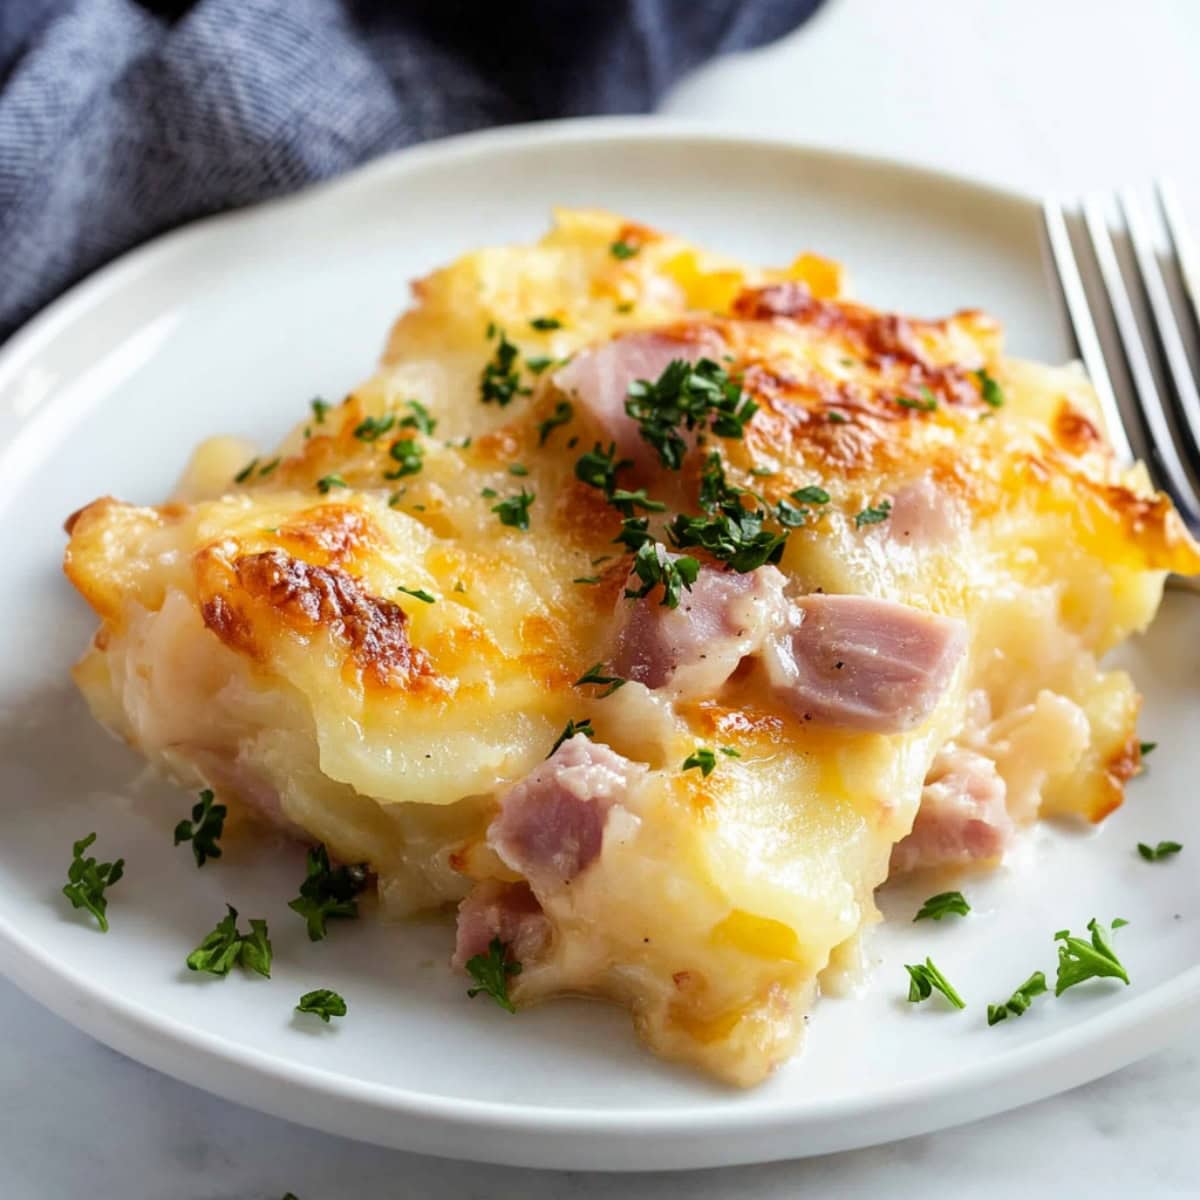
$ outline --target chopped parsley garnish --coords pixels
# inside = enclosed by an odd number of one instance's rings
[[[740,752],[736,749],[732,747],[723,746],[718,748],[722,754],[732,758],[740,758],[741,756]]]
[[[534,330],[541,331],[550,331],[562,328],[562,322],[557,318],[544,316],[540,316],[531,319],[529,323]]]
[[[792,499],[802,504],[811,504],[820,505],[830,503],[831,495],[824,489],[815,485],[809,485],[793,491],[790,495]]]
[[[921,1002],[929,998],[934,990],[940,992],[955,1008],[962,1009],[966,1007],[966,1003],[928,956],[924,964],[904,965],[910,977],[908,1000],[914,1003]]]
[[[827,420],[829,423],[838,424],[848,423],[849,419],[845,414],[837,410],[830,410],[827,414]]]
[[[604,492],[607,497],[611,497],[616,489],[616,476],[618,472],[633,465],[631,459],[617,459],[615,443],[611,443],[606,451],[598,442],[591,451],[584,454],[576,461],[574,471],[577,478],[581,481]]]
[[[727,483],[719,454],[709,455],[702,477],[699,499],[708,516],[677,515],[667,528],[673,544],[680,548],[699,546],[740,573],[749,572],[765,564],[779,562],[788,533],[777,533],[763,527],[768,515],[764,509],[747,509],[742,503],[743,490]],[[774,515],[783,522],[799,514],[799,509]]]
[[[414,438],[400,438],[389,447],[389,457],[399,465],[393,470],[385,473],[384,479],[393,480],[419,473],[423,466],[424,446]]]
[[[316,942],[327,936],[326,920],[330,918],[353,918],[358,916],[358,905],[355,897],[366,888],[368,874],[367,865],[363,863],[331,867],[325,844],[319,844],[308,852],[306,860],[306,877],[300,887],[298,897],[289,902],[288,907],[304,918],[310,940]]]
[[[480,496],[487,499],[493,499],[497,497],[499,493],[494,489],[490,487],[486,487],[481,490]]]
[[[264,478],[271,474],[281,463],[281,457],[276,457],[260,467],[258,473],[258,478]]]
[[[68,883],[61,890],[75,909],[84,908],[95,917],[102,932],[108,932],[109,926],[106,914],[107,902],[104,892],[124,876],[124,859],[99,864],[93,856],[84,857],[84,853],[96,840],[97,834],[93,832],[73,844],[73,858],[68,870]]]
[[[527,356],[525,360],[525,365],[531,374],[536,375],[540,375],[557,361],[551,356],[538,355],[536,356]]]
[[[215,797],[211,790],[205,789],[199,793],[199,801],[192,809],[192,820],[181,820],[174,829],[174,846],[190,840],[197,867],[202,867],[209,858],[220,858],[222,853],[217,843],[223,831],[223,825],[227,812],[226,806],[214,803]]]
[[[610,254],[615,258],[619,260],[626,260],[635,256],[639,251],[641,247],[637,245],[624,240],[618,240],[611,243],[609,247]]]
[[[324,424],[326,415],[332,407],[329,403],[320,398],[315,398],[310,402],[316,424]]]
[[[779,524],[785,528],[796,528],[804,526],[811,513],[807,508],[797,507],[786,500],[781,500],[775,505],[774,515]]]
[[[1147,861],[1158,861],[1175,854],[1182,850],[1182,844],[1174,841],[1159,841],[1156,846],[1152,847],[1144,843],[1138,843],[1137,848],[1141,857]]]
[[[1029,1008],[1034,997],[1045,993],[1047,989],[1045,975],[1040,971],[1035,971],[1024,983],[1017,988],[1009,999],[1001,1004],[988,1004],[987,1009],[987,1022],[990,1027],[1010,1017],[1019,1017]]]
[[[985,403],[994,408],[1002,406],[1005,401],[1004,393],[997,381],[989,373],[986,369],[980,369],[974,373],[981,387],[981,396]]]
[[[1090,942],[1070,934],[1068,930],[1060,930],[1053,937],[1062,943],[1058,948],[1058,966],[1055,993],[1057,997],[1069,988],[1093,978],[1109,977],[1121,979],[1127,986],[1130,982],[1127,971],[1116,955],[1110,940],[1116,929],[1129,923],[1119,917],[1112,922],[1111,929],[1107,929],[1094,918],[1086,926],[1092,934]]]
[[[519,355],[519,348],[508,340],[504,332],[493,323],[488,326],[486,337],[498,339],[493,357],[485,366],[482,372],[480,386],[481,398],[484,403],[496,403],[503,407],[508,405],[517,395],[529,394],[530,388],[520,386],[520,378],[516,365]]]
[[[629,385],[625,405],[626,413],[638,423],[640,435],[656,452],[662,465],[670,469],[679,469],[687,452],[688,444],[679,429],[693,430],[709,426],[716,435],[725,438],[742,438],[746,424],[758,410],[757,404],[719,364],[703,357],[694,364],[682,359],[672,360],[656,381],[636,380]]]
[[[563,730],[553,745],[547,757],[551,757],[563,743],[581,733],[591,740],[595,735],[590,718],[586,718],[579,722],[569,719]]]
[[[544,445],[548,438],[555,428],[569,423],[574,415],[573,405],[569,401],[559,400],[556,405],[551,416],[542,421],[538,422],[536,427],[539,435],[539,446]]]
[[[529,470],[524,464],[515,463],[508,466],[508,473],[513,476],[524,477],[529,475]]]
[[[186,964],[190,970],[201,971],[224,977],[239,964],[269,979],[272,960],[272,949],[266,920],[250,919],[250,933],[240,934],[237,929],[237,910],[227,903],[227,914],[187,957]]]
[[[690,590],[699,573],[699,561],[691,556],[671,557],[654,541],[645,541],[636,551],[633,562],[633,570],[643,585],[638,589],[625,588],[624,596],[630,599],[639,599],[646,596],[660,583],[663,587],[661,605],[670,608],[678,608],[683,588]],[[628,526],[636,522],[626,521],[624,525]]]
[[[890,500],[884,499],[875,506],[869,506],[855,515],[855,523],[858,528],[883,522],[890,516],[892,506]]]
[[[240,471],[234,477],[234,482],[239,484],[248,480],[258,466],[259,460],[256,456]]]
[[[936,398],[929,388],[924,386],[919,389],[921,393],[921,399],[915,399],[905,396],[896,396],[896,403],[903,408],[926,412],[937,410],[938,403]]]
[[[626,683],[627,679],[617,676],[603,674],[604,663],[597,662],[585,672],[583,676],[576,680],[573,686],[583,686],[594,685],[604,687],[604,691],[598,694],[597,698],[602,699],[611,695]]]
[[[436,428],[437,422],[432,416],[427,408],[419,401],[415,399],[410,399],[405,402],[413,412],[399,421],[398,428],[412,428],[425,435],[432,436]]]
[[[497,514],[502,524],[511,527],[527,532],[530,526],[529,510],[536,497],[534,493],[528,493],[523,488],[519,495],[507,498],[492,507],[491,511]]]
[[[595,585],[601,582],[600,576],[584,576],[572,578],[572,583],[576,584]]]
[[[765,478],[773,477],[778,472],[774,468],[763,466],[752,467],[749,473],[754,477]]]
[[[329,989],[318,989],[302,995],[295,1011],[314,1014],[328,1025],[332,1017],[342,1017],[346,1015],[347,1007],[345,999],[336,992]]]
[[[1157,748],[1158,742],[1139,742],[1139,749],[1140,757],[1144,758],[1153,752]]]
[[[632,313],[635,307],[632,301],[615,304],[615,311],[619,314],[626,315]]]
[[[319,492],[323,495],[327,494],[335,488],[345,488],[349,487],[348,483],[337,473],[324,476],[318,480],[316,485]]]
[[[379,418],[368,416],[354,428],[353,433],[354,438],[368,442],[373,442],[392,429],[396,422],[395,416],[390,414],[388,416]]]
[[[653,499],[648,496],[644,488],[633,491],[618,488],[613,491],[609,497],[611,504],[626,517],[632,517],[636,509],[640,509],[646,512],[664,512],[668,506],[664,503]]]
[[[396,508],[402,502],[406,489],[402,488],[390,494],[387,503],[389,508]]]
[[[508,977],[521,974],[522,964],[508,957],[508,947],[497,937],[493,937],[485,954],[478,954],[467,960],[466,970],[478,985],[467,990],[467,996],[472,998],[481,993],[488,995],[501,1007],[512,1014],[516,1011],[508,993]]]
[[[923,919],[941,920],[946,916],[952,914],[965,917],[972,909],[960,891],[948,891],[931,896],[923,904],[913,919],[914,922]]]
[[[412,589],[401,586],[397,586],[398,591],[428,604],[433,604],[437,598],[424,589]]]
[[[649,531],[649,520],[645,517],[630,517],[622,520],[621,529],[617,537],[613,539],[614,543],[623,545],[632,551],[638,551],[645,545],[654,543],[655,539]]]
[[[707,777],[716,767],[716,757],[714,752],[707,748],[699,747],[684,760],[680,769],[684,771],[697,768],[701,771],[702,776]]]

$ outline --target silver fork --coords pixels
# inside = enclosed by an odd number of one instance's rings
[[[1093,195],[1082,202],[1082,225],[1091,258],[1075,255],[1068,214],[1056,198],[1043,201],[1042,214],[1050,262],[1056,275],[1079,354],[1094,384],[1117,458],[1125,464],[1142,459],[1156,488],[1169,494],[1192,533],[1200,537],[1200,395],[1176,304],[1172,300],[1145,213],[1135,194],[1123,190],[1117,199],[1121,228],[1115,237],[1104,200]],[[1178,281],[1184,320],[1193,332],[1200,328],[1200,265],[1172,188],[1161,181],[1155,189],[1169,239],[1168,267]],[[1123,271],[1118,251],[1124,241],[1131,250],[1127,271]]]

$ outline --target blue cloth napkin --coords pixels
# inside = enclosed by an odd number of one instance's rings
[[[685,71],[709,56],[774,39],[806,18],[821,0],[392,0],[0,0],[0,340],[73,281],[145,238],[200,215],[251,203],[332,176],[387,150],[483,126],[589,113],[645,111]]]

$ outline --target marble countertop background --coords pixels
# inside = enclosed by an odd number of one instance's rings
[[[695,1173],[624,1176],[527,1171],[436,1160],[331,1138],[230,1104],[137,1065],[88,1039],[0,980],[0,1195],[9,1200],[96,1197],[111,1200],[278,1200],[289,1190],[302,1200],[628,1200],[783,1200],[809,1193],[839,1197],[943,1195],[981,1200],[1020,1197],[1200,1196],[1194,1146],[1200,1131],[1200,1043],[1196,1038],[1089,1086],[999,1117],[893,1145],[799,1162]],[[1194,223],[1200,227],[1200,157],[1196,153],[1195,123],[1200,104],[1200,3],[1189,0],[875,0],[834,0],[805,30],[771,48],[711,65],[683,83],[663,106],[666,113],[733,130],[779,133],[809,142],[897,156],[1029,189],[1073,192],[1172,176]]]

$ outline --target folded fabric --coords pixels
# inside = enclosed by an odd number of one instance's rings
[[[511,0],[503,5],[446,0],[156,0],[20,0],[0,6],[0,340],[77,278],[146,238],[197,216],[250,203],[329,177],[390,149],[483,126],[587,113],[644,111],[685,71],[712,54],[748,47],[778,36],[807,17],[821,0]]]

